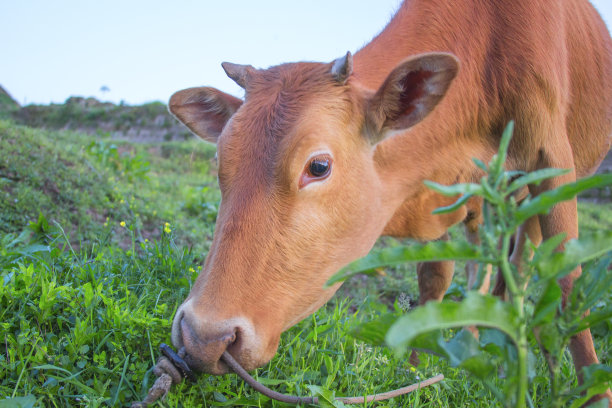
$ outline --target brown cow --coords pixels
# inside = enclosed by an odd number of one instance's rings
[[[512,118],[517,122],[507,164],[508,168],[527,171],[548,167],[571,168],[574,172],[530,188],[532,195],[594,172],[610,147],[612,130],[612,40],[603,22],[587,0],[487,0],[406,0],[384,31],[351,58],[350,53],[332,63],[289,63],[264,70],[224,63],[227,74],[246,90],[245,102],[212,88],[191,88],[176,93],[170,100],[170,111],[196,134],[218,146],[219,182],[222,195],[214,239],[201,274],[175,316],[171,338],[176,347],[185,347],[191,364],[202,371],[220,375],[228,370],[219,358],[226,349],[248,370],[265,364],[275,354],[281,333],[323,305],[338,288],[323,289],[324,282],[341,267],[367,253],[381,234],[431,241],[445,236],[448,227],[470,218],[469,232],[473,235],[477,202],[447,215],[431,215],[432,210],[451,201],[423,187],[424,179],[446,184],[475,181],[481,176],[471,158],[488,161],[497,148],[503,128]],[[522,230],[534,241],[566,231],[568,240],[578,236],[576,200],[559,204],[547,215],[532,219]],[[454,270],[451,261],[424,264],[418,268],[421,300],[440,299],[448,287]],[[597,362],[590,333],[585,331],[574,338],[570,346],[577,368]],[[560,283],[566,297],[580,268]]]

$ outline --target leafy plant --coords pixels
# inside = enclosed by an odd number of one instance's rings
[[[612,317],[612,305],[600,305],[612,286],[612,274],[608,268],[612,259],[612,231],[602,231],[586,234],[567,243],[563,252],[555,251],[564,239],[563,234],[550,238],[537,247],[528,242],[534,257],[524,256],[519,266],[510,263],[508,256],[512,240],[521,224],[531,217],[545,213],[558,203],[572,198],[583,190],[612,185],[612,174],[595,175],[517,202],[512,194],[528,185],[565,174],[567,170],[545,169],[528,173],[503,170],[513,128],[511,122],[502,135],[499,151],[487,165],[475,159],[475,164],[487,174],[479,182],[446,186],[427,181],[428,186],[441,194],[460,197],[453,205],[437,209],[435,213],[453,212],[472,197],[483,197],[484,224],[480,230],[482,245],[478,247],[466,242],[435,242],[427,244],[377,250],[336,274],[328,283],[338,282],[358,273],[371,272],[380,267],[411,261],[432,261],[449,259],[478,261],[481,280],[487,264],[491,264],[501,271],[507,287],[509,303],[492,296],[470,291],[460,303],[447,300],[437,303],[430,303],[400,317],[390,316],[358,326],[353,331],[354,336],[375,344],[385,343],[401,354],[411,347],[428,349],[446,357],[453,366],[463,368],[482,381],[504,407],[522,407],[533,404],[529,389],[535,378],[534,361],[538,355],[545,358],[551,390],[545,404],[553,407],[581,405],[595,394],[605,392],[612,379],[612,368],[600,364],[583,368],[584,383],[576,388],[562,379],[560,364],[571,337]],[[584,273],[575,283],[566,305],[562,308],[562,293],[557,281],[584,263]],[[441,331],[470,325],[484,327],[478,340],[467,330],[459,331],[447,342]],[[504,373],[506,379],[501,386],[490,379],[498,372]]]
[[[131,182],[134,178],[145,179],[150,167],[150,163],[140,154],[134,154],[127,152],[120,154],[117,145],[102,140],[98,140],[90,143],[86,150],[97,159],[102,166],[109,167],[125,175]]]

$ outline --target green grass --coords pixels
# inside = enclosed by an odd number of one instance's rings
[[[193,136],[186,128],[179,125],[168,112],[166,105],[159,102],[153,102],[137,106],[132,106],[123,104],[115,105],[111,103],[100,102],[93,98],[71,97],[63,104],[37,105],[27,105],[23,107],[18,107],[3,101],[2,93],[0,95],[0,118],[9,118],[20,124],[32,127],[51,129],[69,129],[82,131],[91,134],[100,135],[116,133],[124,137],[144,131],[145,138],[153,138],[159,140],[169,140],[173,138],[181,140],[188,140]]]
[[[157,359],[159,342],[169,343],[171,319],[191,287],[210,244],[218,203],[213,147],[199,141],[135,144],[66,131],[39,130],[0,120],[0,407],[13,406],[2,399],[30,396],[30,406],[126,406],[143,398],[154,379],[151,369]],[[375,405],[381,407],[489,407],[493,398],[479,382],[435,356],[422,355],[419,367],[412,367],[405,358],[394,356],[388,349],[369,346],[351,337],[348,331],[357,324],[389,312],[397,313],[418,298],[414,264],[386,270],[387,277],[357,277],[345,284],[329,304],[283,335],[277,356],[255,375],[277,391],[309,396],[309,383],[337,391],[337,395],[356,395],[385,391],[441,373],[447,377],[442,383],[404,397]],[[183,383],[174,388],[160,407],[242,406],[285,407],[254,392],[233,374],[221,377],[202,375],[196,384]],[[579,203],[582,229],[612,229],[612,209],[609,204]],[[607,321],[593,330],[601,362],[610,364],[612,348],[611,323]],[[538,364],[532,393],[536,407],[547,389],[543,364]],[[457,265],[457,276],[448,296],[462,296],[465,280],[462,265]],[[562,369],[566,378],[575,378],[570,356],[566,354]],[[378,245],[398,245],[395,239],[382,239]],[[605,304],[612,302],[610,293]]]
[[[0,121],[0,233],[19,231],[30,222],[37,220],[39,213],[45,214],[51,224],[56,223],[62,225],[72,244],[90,246],[107,226],[118,227],[122,221],[133,228],[139,241],[159,238],[165,222],[180,225],[183,232],[178,238],[181,245],[192,247],[200,255],[207,249],[213,230],[213,224],[220,196],[216,187],[216,177],[210,170],[215,151],[213,147],[194,139],[184,142],[169,142],[142,144],[133,144],[67,131],[50,131],[14,125],[11,121]],[[114,228],[113,242],[122,247],[129,245],[129,237],[123,228]]]
[[[60,235],[46,246],[35,240],[44,238],[34,233],[33,242],[10,234],[1,242],[3,291],[0,296],[0,316],[5,346],[0,361],[3,374],[0,381],[0,396],[34,395],[44,406],[98,405],[128,404],[143,397],[153,378],[150,370],[158,354],[157,347],[160,342],[169,342],[171,319],[180,302],[185,298],[196,275],[194,255],[175,246],[171,235],[164,234],[159,242],[136,245],[126,251],[109,244],[110,237],[88,252],[72,253],[66,243]],[[347,331],[358,323],[388,310],[372,298],[359,300],[338,299],[285,334],[277,356],[256,375],[280,391],[309,396],[307,384],[318,384],[348,395],[383,391],[408,384],[444,371],[435,357],[424,357],[424,363],[416,370],[384,348],[372,348],[352,338]],[[241,381],[232,375],[224,377],[202,376],[197,385],[183,384],[175,388],[166,401],[167,406],[278,406],[243,385]],[[449,392],[452,382],[466,382],[461,372],[448,382],[403,399],[382,406],[445,406],[465,403],[467,396]],[[472,406],[486,406],[484,398],[481,403]]]

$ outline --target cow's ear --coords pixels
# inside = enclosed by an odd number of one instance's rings
[[[366,116],[368,135],[376,142],[382,139],[388,130],[402,130],[410,128],[426,117],[435,107],[445,94],[459,69],[459,63],[456,57],[447,53],[429,53],[418,55],[405,60],[398,65],[389,75],[380,88],[368,102]]]
[[[218,138],[227,122],[242,104],[242,100],[220,91],[214,88],[206,87],[198,87],[182,90],[177,92],[170,98],[169,105],[170,112],[180,121],[188,127],[191,131],[205,140],[215,144]]]

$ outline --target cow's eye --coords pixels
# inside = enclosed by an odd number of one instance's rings
[[[305,168],[301,176],[299,184],[300,189],[304,187],[312,182],[324,180],[326,178],[330,175],[332,166],[332,157],[326,154],[321,154],[323,155],[318,155],[310,159]]]
[[[316,178],[321,178],[327,176],[331,168],[331,161],[329,157],[325,156],[323,157],[318,157],[311,160],[308,169],[309,175]]]

